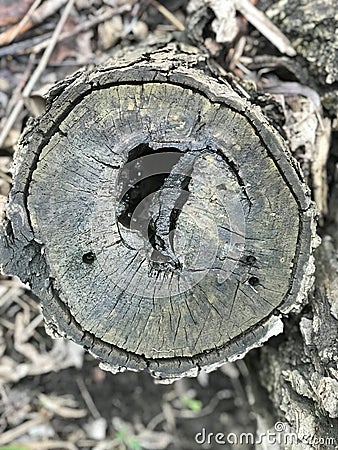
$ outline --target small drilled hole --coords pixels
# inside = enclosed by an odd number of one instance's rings
[[[93,264],[93,262],[94,262],[96,258],[94,253],[93,252],[89,252],[85,254],[82,257],[83,262],[87,264]]]
[[[252,255],[250,255],[246,257],[246,263],[252,265],[256,262],[256,258]]]
[[[248,281],[250,285],[254,287],[258,285],[259,283],[259,278],[258,278],[254,276],[250,277]]]

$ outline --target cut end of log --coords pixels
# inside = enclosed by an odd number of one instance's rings
[[[306,296],[312,279],[313,207],[297,167],[291,157],[285,143],[256,106],[240,96],[230,85],[201,69],[203,58],[194,50],[171,45],[161,49],[130,53],[90,72],[77,74],[56,86],[51,93],[47,112],[28,127],[22,139],[16,160],[14,183],[7,209],[1,245],[3,269],[29,282],[35,294],[41,299],[47,327],[55,333],[75,340],[101,359],[103,366],[115,372],[125,370],[147,370],[158,379],[171,380],[186,375],[196,375],[200,369],[212,370],[226,361],[236,359],[281,330],[281,313],[286,313]]]

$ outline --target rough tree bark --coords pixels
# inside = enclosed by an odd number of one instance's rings
[[[324,226],[320,231],[322,242],[315,254],[316,268],[314,289],[309,296],[308,303],[301,312],[285,321],[285,332],[281,338],[272,339],[263,348],[248,355],[246,360],[253,373],[257,374],[255,385],[257,406],[261,420],[259,432],[263,433],[272,426],[276,420],[283,420],[286,431],[294,433],[295,439],[282,441],[276,448],[297,450],[338,449],[338,266],[337,262],[338,248],[338,166],[337,139],[333,143],[329,168],[332,181],[329,203],[329,210]],[[306,2],[299,0],[283,0],[272,4],[267,13],[293,42],[298,54],[304,58],[306,78],[300,76],[300,81],[315,88],[321,96],[322,102],[337,128],[338,68],[337,2],[330,0],[318,0]]]
[[[338,117],[338,36],[337,31],[338,21],[336,0],[312,0],[308,1],[298,0],[280,0],[274,3],[267,9],[266,13],[293,43],[299,57],[303,59],[302,68],[302,73],[297,73],[297,68],[295,75],[303,84],[312,86],[319,92],[323,106],[334,116]]]
[[[70,337],[87,348],[111,370],[147,370],[156,378],[171,380],[186,375],[196,375],[200,369],[212,370],[227,361],[241,357],[249,350],[282,331],[282,316],[299,309],[312,283],[313,263],[311,254],[314,237],[313,207],[299,169],[284,140],[243,88],[214,75],[208,68],[206,58],[193,48],[183,45],[171,45],[125,51],[94,71],[79,73],[59,84],[51,91],[46,113],[30,125],[21,140],[2,238],[2,256],[4,271],[19,275],[41,299],[47,327],[58,335]]]

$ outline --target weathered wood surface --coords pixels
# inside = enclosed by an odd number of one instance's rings
[[[22,139],[16,159],[14,178],[2,234],[1,254],[4,272],[19,275],[41,299],[47,327],[56,334],[66,336],[85,346],[112,371],[146,369],[158,379],[172,379],[185,375],[196,375],[200,369],[212,370],[227,360],[236,359],[282,330],[281,316],[300,307],[312,282],[313,207],[299,170],[282,138],[244,92],[239,93],[226,81],[216,77],[208,71],[205,57],[189,46],[171,44],[166,47],[125,51],[92,72],[79,73],[59,84],[51,91],[46,113],[28,127]]]

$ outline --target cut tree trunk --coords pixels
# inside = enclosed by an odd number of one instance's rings
[[[249,349],[258,346],[283,330],[282,316],[300,308],[312,283],[314,230],[313,207],[298,166],[291,156],[286,143],[247,93],[209,71],[206,58],[195,49],[184,45],[169,45],[125,51],[94,71],[77,73],[51,90],[46,113],[29,125],[21,141],[16,160],[14,183],[7,208],[2,239],[2,258],[4,270],[30,283],[33,291],[41,300],[47,327],[55,333],[75,340],[101,359],[105,367],[113,371],[146,369],[156,378],[170,380],[186,375],[196,375],[200,369],[212,370],[227,361],[242,357]]]

